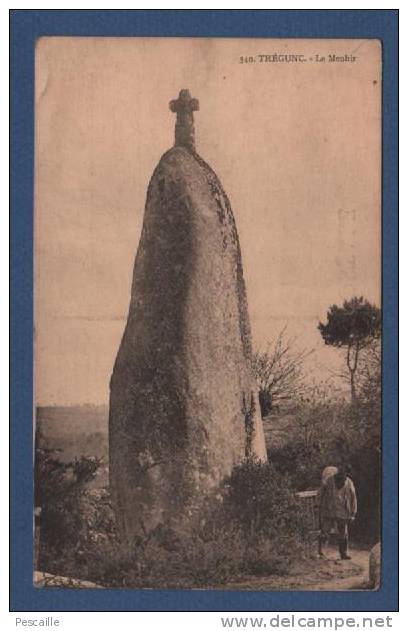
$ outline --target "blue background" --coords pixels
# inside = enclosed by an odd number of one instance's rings
[[[398,199],[397,195],[398,93],[398,12],[393,10],[14,10],[10,13],[11,35],[11,421],[10,429],[11,495],[10,523],[11,539],[11,570],[10,607],[12,611],[190,611],[395,611],[398,607],[398,447],[397,371],[398,351],[397,289],[398,277]],[[44,35],[87,36],[142,36],[362,38],[379,38],[383,45],[383,233],[383,503],[383,564],[381,589],[376,592],[238,592],[180,590],[96,590],[36,589],[32,586],[32,501],[33,319],[33,195],[34,119],[34,50],[36,38]]]

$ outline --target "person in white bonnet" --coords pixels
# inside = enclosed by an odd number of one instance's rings
[[[338,467],[326,467],[322,475],[322,483],[320,491],[320,506],[319,515],[320,519],[319,548],[319,556],[324,557],[323,550],[323,546],[327,541],[330,533],[335,525],[337,527],[338,537],[338,547],[341,559],[347,560],[351,558],[348,554],[348,529],[350,522],[354,521],[357,511],[357,498],[353,482],[349,476],[351,468],[340,466]]]

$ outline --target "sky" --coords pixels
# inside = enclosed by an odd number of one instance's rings
[[[289,40],[156,38],[72,38],[44,37],[37,41],[35,101],[35,401],[37,405],[99,404],[108,402],[108,383],[127,316],[133,265],[141,230],[147,188],[150,177],[162,154],[173,145],[175,118],[167,105],[185,87],[201,103],[195,118],[197,152],[215,169],[231,202],[240,236],[254,347],[261,350],[285,326],[299,348],[316,349],[308,360],[310,375],[323,376],[340,362],[338,351],[325,347],[316,326],[331,305],[358,294],[380,305],[381,110],[381,48],[377,40]],[[274,54],[304,54],[306,62],[272,62]],[[353,55],[356,61],[329,61],[329,55]],[[270,55],[271,62],[260,62],[258,55]]]

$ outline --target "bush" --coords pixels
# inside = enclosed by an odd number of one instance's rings
[[[90,546],[87,551],[87,573],[82,577],[110,587],[128,587],[132,588],[143,587],[200,587],[225,583],[236,578],[239,574],[242,565],[243,551],[240,539],[235,532],[219,532],[217,539],[205,541],[198,535],[192,533],[183,536],[182,545],[175,550],[170,550],[165,546],[160,538],[153,535],[145,541],[132,544],[121,544],[117,542],[106,541]]]
[[[230,478],[226,481],[224,489],[224,504],[223,509],[226,518],[236,525],[242,532],[245,537],[254,542],[259,536],[266,536],[273,541],[278,538],[284,540],[288,538],[295,539],[300,536],[304,537],[303,519],[294,495],[294,488],[288,475],[279,473],[271,464],[257,461],[248,461],[234,469]]]
[[[328,465],[350,464],[358,501],[358,511],[356,520],[352,527],[352,537],[362,543],[373,544],[380,539],[380,509],[381,479],[380,438],[380,407],[372,400],[367,401],[363,400],[354,405],[346,403],[333,405],[328,409],[315,428],[315,439],[306,445],[301,435],[289,444],[279,448],[268,449],[268,458],[278,472],[288,477],[292,486],[299,491],[320,487],[322,470]]]
[[[52,572],[59,570],[62,565],[71,574],[81,562],[84,547],[94,538],[103,537],[115,537],[114,516],[110,505],[109,496],[106,490],[90,491],[87,486],[94,478],[102,463],[101,459],[84,457],[69,463],[63,463],[56,456],[56,452],[38,448],[36,452],[35,481],[35,505],[41,507],[41,523],[39,549],[39,569]]]
[[[332,464],[330,458],[321,449],[319,445],[315,444],[306,447],[300,440],[278,448],[272,448],[268,449],[268,459],[280,474],[287,476],[293,488],[297,491],[301,491],[319,488],[321,481],[321,472],[327,464]]]
[[[234,470],[231,476],[212,495],[205,498],[189,522],[182,523],[175,529],[163,524],[141,540],[125,543],[119,541],[114,525],[114,520],[107,490],[88,490],[85,485],[95,474],[99,462],[87,459],[65,465],[48,456],[40,460],[38,484],[42,489],[41,570],[91,581],[110,587],[198,587],[221,585],[249,575],[283,574],[289,571],[292,562],[305,552],[307,538],[300,506],[296,501],[287,476],[279,474],[271,465],[248,461]]]
[[[88,546],[86,564],[89,571],[84,578],[114,587],[198,587],[220,585],[250,575],[284,574],[288,572],[294,560],[306,550],[305,544],[307,540],[302,513],[285,476],[278,474],[270,465],[253,462],[248,462],[234,469],[232,476],[210,497],[206,499],[189,524],[180,525],[177,531],[163,525],[148,536],[145,541],[126,545],[107,540]]]

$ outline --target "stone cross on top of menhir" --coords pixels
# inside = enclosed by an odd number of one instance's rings
[[[170,101],[169,106],[171,111],[177,114],[175,130],[175,146],[184,146],[195,151],[195,137],[193,112],[199,110],[199,102],[196,98],[192,98],[188,89],[181,89],[178,98],[179,99]]]

